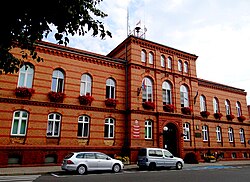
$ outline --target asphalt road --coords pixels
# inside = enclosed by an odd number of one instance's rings
[[[89,182],[146,182],[192,182],[250,182],[250,166],[208,166],[206,167],[197,167],[180,170],[167,170],[163,169],[154,171],[149,171],[145,170],[141,171],[137,170],[125,171],[116,174],[108,172],[100,172],[90,173],[86,175],[78,175],[74,173],[55,173],[38,176],[34,181],[37,182],[46,182],[50,181],[57,182],[76,182],[80,181]]]

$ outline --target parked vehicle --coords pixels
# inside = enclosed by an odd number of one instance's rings
[[[72,152],[67,155],[64,159],[61,166],[62,170],[69,171],[75,171],[82,175],[83,174],[87,173],[88,171],[107,170],[111,170],[115,173],[117,173],[124,169],[124,164],[119,160],[114,159],[103,153],[99,152]]]
[[[173,156],[168,150],[159,148],[142,148],[139,150],[137,164],[139,167],[140,168],[146,168],[152,170],[153,170],[159,167],[165,167],[169,168],[173,167],[177,169],[178,170],[182,169],[184,165],[184,163],[183,159],[176,157]]]

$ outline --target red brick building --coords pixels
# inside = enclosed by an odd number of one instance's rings
[[[17,74],[0,75],[0,131],[0,166],[19,165],[27,165],[60,164],[64,156],[71,151],[90,150],[101,151],[111,155],[120,155],[129,156],[132,163],[136,162],[136,155],[140,147],[155,147],[168,148],[174,155],[185,158],[187,153],[195,152],[200,160],[208,153],[220,155],[224,160],[245,159],[250,157],[249,141],[250,135],[249,113],[246,101],[246,92],[242,89],[232,87],[197,78],[196,69],[197,56],[183,51],[133,36],[130,36],[119,45],[106,56],[45,42],[40,42],[37,48],[39,55],[44,58],[45,62],[37,63],[30,58]],[[16,56],[20,56],[20,50],[16,49],[12,51]]]

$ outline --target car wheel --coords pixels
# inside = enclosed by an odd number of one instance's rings
[[[183,166],[181,162],[177,162],[176,164],[176,168],[177,170],[181,170]]]
[[[86,174],[87,170],[86,166],[82,165],[80,165],[77,169],[78,174],[82,175],[85,174]]]
[[[113,169],[112,167],[113,172],[117,173],[120,172],[121,168],[122,167],[118,164],[114,164]]]
[[[152,171],[156,169],[156,164],[154,163],[150,163],[149,166],[149,170],[153,170]]]

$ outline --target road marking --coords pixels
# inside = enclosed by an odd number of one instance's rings
[[[20,182],[24,181],[22,182],[31,182],[35,180],[42,175],[18,175],[16,176],[0,176],[0,182],[12,182],[16,181]]]

